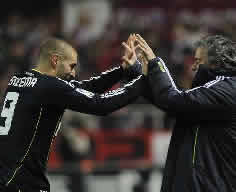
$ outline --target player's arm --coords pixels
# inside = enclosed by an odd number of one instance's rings
[[[56,78],[47,83],[47,87],[44,92],[44,103],[52,105],[59,106],[62,108],[69,109],[79,112],[90,114],[99,115],[106,115],[127,105],[131,103],[141,95],[143,88],[143,75],[141,75],[132,81],[126,84],[121,88],[116,89],[105,93],[104,94],[100,94],[92,92],[79,88],[74,87],[69,83],[65,81]]]
[[[128,82],[140,75],[142,74],[142,66],[140,62],[138,60],[135,52],[135,47],[133,46],[134,51],[131,48],[131,44],[134,43],[134,35],[131,34],[128,39],[126,43],[125,42],[121,43],[124,48],[124,57],[130,58],[134,53],[135,57],[135,60],[134,60],[130,63],[126,61],[122,61],[122,64],[119,66],[101,73],[100,75],[95,77],[91,77],[89,80],[79,81],[71,81],[70,83],[79,88],[85,89],[89,91],[98,93],[102,93],[106,91],[121,80],[123,80],[123,82]]]
[[[129,79],[129,81],[134,78],[141,74],[142,74],[142,70],[141,63],[137,61],[133,65],[126,68],[125,69],[122,65],[118,67],[115,67],[102,73],[98,76],[96,76],[92,77],[88,80],[79,81],[73,80],[69,82],[75,86],[75,87],[87,90],[93,92],[99,93],[103,93],[109,89],[118,82],[123,79]]]
[[[61,106],[61,107],[85,113],[99,115],[106,115],[130,103],[135,100],[138,96],[142,94],[143,88],[144,87],[143,82],[144,76],[140,75],[135,79],[126,84],[121,88],[115,90],[109,91],[103,94],[94,93],[81,88],[77,88],[72,84],[62,80],[55,78],[58,81],[50,81],[56,83],[47,89],[49,93],[47,98],[47,103]],[[137,57],[135,51],[134,42],[132,41],[130,48],[127,47],[132,54],[122,56],[123,61],[132,66],[137,60]],[[54,87],[58,88],[55,90],[51,89]],[[44,83],[48,86],[49,84]]]
[[[196,119],[205,120],[213,119],[216,120],[222,120],[230,118],[231,107],[234,99],[232,92],[232,88],[229,82],[229,79],[224,79],[224,80],[220,78],[214,81],[209,82],[203,86],[188,90],[189,91],[180,91],[175,84],[170,74],[168,69],[163,61],[159,58],[155,58],[149,62],[148,67],[148,74],[147,78],[151,88],[151,94],[153,95],[154,103],[155,105],[168,112],[174,113],[175,115],[184,117],[189,120],[189,119],[198,120]]]

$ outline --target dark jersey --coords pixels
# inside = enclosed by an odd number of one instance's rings
[[[14,75],[10,80],[6,92],[1,112],[0,123],[0,146],[1,150],[0,157],[0,186],[6,186],[19,188],[26,192],[35,189],[49,191],[49,184],[47,179],[44,174],[46,170],[46,165],[48,158],[50,146],[59,129],[62,116],[65,109],[70,109],[79,112],[97,115],[105,115],[114,111],[132,102],[141,94],[143,81],[142,74],[132,81],[126,84],[121,88],[103,93],[107,89],[121,78],[122,72],[120,68],[105,72],[100,76],[92,78],[87,81],[72,81],[68,82],[58,78],[45,75],[33,70],[28,72]]]
[[[231,77],[219,76],[214,80],[203,85],[186,91],[182,91],[177,88],[165,64],[161,59],[157,58],[149,63],[149,68],[148,81],[151,87],[153,103],[167,112],[174,114],[177,118],[177,123],[173,130],[164,172],[161,191],[164,192],[200,192],[204,191],[213,192],[232,192],[236,191],[236,109],[236,77]]]

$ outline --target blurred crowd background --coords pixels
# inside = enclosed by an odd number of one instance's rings
[[[148,0],[144,1],[138,0],[74,0],[28,1],[24,0],[17,2],[9,0],[0,10],[0,100],[3,95],[10,77],[15,72],[27,70],[34,67],[40,43],[49,36],[61,38],[69,42],[77,49],[79,54],[80,70],[79,79],[86,79],[114,66],[119,66],[122,53],[121,41],[126,41],[130,33],[140,33],[155,51],[156,55],[162,57],[167,64],[177,84],[179,83],[179,77],[184,76],[191,79],[191,66],[193,62],[193,43],[200,38],[208,34],[221,34],[229,37],[236,41],[236,1],[200,0],[196,1],[182,0]],[[82,191],[86,192],[93,191],[98,192],[106,190],[113,191],[132,191],[137,192],[150,191],[158,191],[160,186],[162,169],[165,163],[165,159],[171,134],[171,130],[174,120],[168,117],[160,110],[154,107],[141,98],[133,104],[118,111],[106,117],[96,117],[67,111],[63,119],[62,128],[52,146],[51,155],[49,159],[49,175],[52,181],[52,191]]]

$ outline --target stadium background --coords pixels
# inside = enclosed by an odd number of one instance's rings
[[[87,78],[111,67],[119,65],[121,52],[121,42],[127,39],[130,33],[140,33],[155,50],[158,55],[165,59],[177,82],[180,75],[190,75],[190,69],[193,61],[192,52],[192,45],[194,41],[207,34],[224,34],[236,40],[236,1],[202,0],[195,1],[183,0],[101,0],[51,0],[31,1],[23,0],[19,1],[7,0],[0,6],[0,97],[4,93],[9,77],[16,71],[22,71],[33,67],[38,51],[38,46],[43,39],[48,36],[54,36],[62,38],[70,42],[78,50],[81,67],[80,79]],[[150,105],[144,99],[140,99],[134,103],[106,117],[96,117],[67,111],[63,119],[62,128],[53,144],[49,161],[48,173],[52,186],[52,192],[98,192],[102,191],[119,192],[156,192],[160,190],[161,179],[172,128],[174,121],[159,110]],[[113,87],[121,86],[118,84]]]

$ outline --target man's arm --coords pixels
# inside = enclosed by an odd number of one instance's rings
[[[124,71],[122,67],[120,66],[118,67],[116,67],[101,73],[100,75],[92,77],[91,78],[87,80],[79,81],[73,80],[69,82],[75,86],[75,87],[84,89],[89,91],[98,93],[102,93],[109,89],[121,79],[122,79]]]
[[[91,77],[90,80],[78,81],[71,81],[70,83],[79,88],[81,88],[92,92],[101,93],[105,92],[115,84],[121,80],[128,81],[128,82],[140,75],[142,74],[142,67],[141,63],[137,60],[137,57],[135,52],[136,48],[134,46],[134,41],[135,37],[134,34],[131,34],[128,39],[126,43],[122,41],[122,45],[124,48],[124,55],[122,59],[124,58],[129,59],[125,61],[123,60],[122,64],[118,67],[106,71],[101,73],[101,75],[96,77]]]
[[[229,115],[232,109],[232,104],[234,103],[233,92],[232,94],[233,86],[229,81],[229,79],[223,77],[207,83],[203,86],[198,87],[187,91],[182,91],[178,90],[170,74],[168,69],[163,61],[159,58],[155,58],[149,62],[148,67],[148,82],[149,82],[154,100],[154,104],[164,110],[186,118],[186,119],[198,120],[196,119],[205,120],[223,120],[231,117]]]
[[[106,115],[127,105],[135,100],[142,93],[143,89],[143,75],[141,75],[132,81],[124,85],[124,87],[111,91],[109,91],[103,94],[99,94],[92,92],[79,88],[74,87],[69,83],[63,80],[56,78],[44,83],[47,87],[43,93],[44,97],[43,103],[47,104],[59,106],[66,109],[70,109],[75,111],[89,114],[100,115]]]
[[[128,81],[135,78],[139,75],[142,74],[142,67],[140,62],[136,61],[136,63],[124,70],[122,66],[116,67],[101,73],[99,76],[92,77],[88,80],[79,81],[73,80],[69,82],[75,86],[75,87],[87,90],[93,92],[99,93],[103,93],[106,91],[121,80],[124,79],[128,79]]]
[[[142,93],[144,85],[143,84],[143,75],[140,75],[135,79],[126,84],[121,88],[115,90],[109,91],[103,94],[100,94],[88,91],[84,89],[78,88],[76,87],[70,82],[65,81],[58,78],[52,78],[51,81],[45,82],[46,88],[47,89],[43,89],[48,92],[46,96],[44,96],[46,104],[51,104],[76,111],[84,113],[99,115],[106,115],[130,103],[136,99]],[[125,54],[122,58],[125,63],[132,65],[137,61],[137,57],[135,51],[134,41],[132,41],[130,48],[126,47],[128,48],[131,54]],[[56,89],[52,88],[56,87]]]
[[[136,40],[148,61],[148,82],[151,88],[149,93],[151,94],[153,99],[153,103],[159,107],[167,112],[180,116],[188,120],[224,120],[230,118],[230,115],[233,109],[233,105],[235,102],[235,93],[232,91],[236,89],[233,83],[232,85],[232,80],[224,77],[215,80],[208,83],[203,86],[188,90],[189,91],[180,91],[175,84],[170,74],[168,69],[165,64],[161,59],[156,57],[152,50],[146,42],[140,35],[136,34]]]

